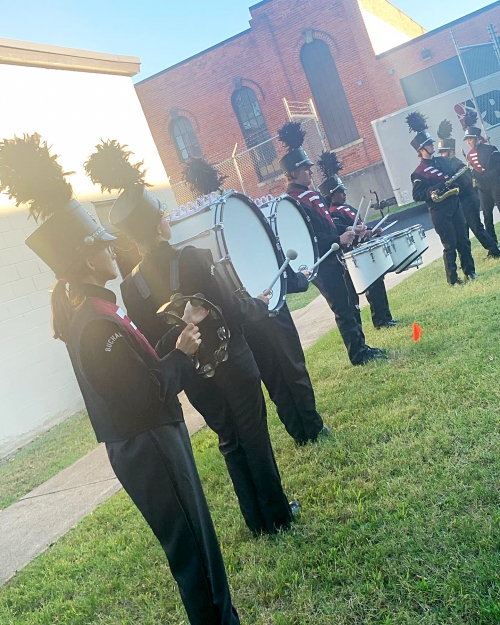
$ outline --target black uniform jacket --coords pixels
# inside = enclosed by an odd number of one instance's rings
[[[144,431],[164,424],[183,420],[182,411],[177,397],[194,367],[191,359],[179,350],[174,350],[161,360],[144,337],[116,303],[115,295],[109,289],[87,284],[83,287],[84,302],[79,308],[73,320],[67,347],[84,400],[98,441],[112,442],[129,439]]]
[[[480,143],[477,147],[473,149],[468,153],[467,158],[473,169],[473,176],[480,188],[487,188],[491,182],[496,181],[500,178],[500,152],[496,147],[485,143]]]
[[[447,158],[441,157],[434,157],[431,159],[422,159],[419,165],[412,174],[411,178],[413,185],[413,199],[416,201],[425,201],[429,209],[436,210],[440,210],[444,209],[449,210],[458,207],[458,196],[451,196],[440,202],[436,203],[431,198],[431,191],[436,190],[441,191],[445,190],[445,183],[455,172],[451,164]],[[461,188],[464,183],[459,178],[452,185]]]

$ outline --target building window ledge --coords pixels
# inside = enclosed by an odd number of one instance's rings
[[[360,138],[356,140],[351,142],[350,142],[332,150],[333,152],[337,153],[345,150],[356,145],[360,144],[364,142],[364,138]]]

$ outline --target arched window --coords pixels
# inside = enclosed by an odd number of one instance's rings
[[[192,157],[202,157],[202,152],[197,137],[190,121],[186,117],[178,116],[170,123],[170,134],[176,148],[179,158],[183,162]]]
[[[251,88],[244,86],[232,92],[232,105],[248,148],[256,148],[250,150],[250,156],[255,170],[260,181],[275,177],[281,173],[277,156],[263,113],[255,93]]]
[[[300,54],[301,62],[304,70],[324,128],[331,148],[334,149],[359,139],[359,135],[345,92],[334,60],[328,46],[323,40],[314,39],[309,43],[304,44]]]

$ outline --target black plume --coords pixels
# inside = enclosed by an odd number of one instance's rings
[[[135,184],[141,184],[145,186],[151,186],[144,181],[146,170],[141,169],[144,164],[144,160],[133,165],[128,161],[133,152],[124,150],[128,145],[120,145],[116,140],[102,141],[96,147],[97,151],[90,156],[84,166],[86,173],[94,184],[99,184],[102,192],[115,190],[120,191]]]
[[[470,127],[475,125],[478,119],[478,116],[476,111],[469,109],[465,112],[464,120],[466,127]]]
[[[38,219],[45,220],[67,204],[73,195],[72,187],[64,177],[75,172],[64,172],[62,168],[57,162],[57,155],[50,155],[50,149],[45,142],[41,142],[41,137],[37,132],[32,135],[24,134],[23,139],[16,136],[11,140],[5,139],[0,144],[0,192],[7,192],[10,199],[16,199],[16,205],[26,204],[31,217],[38,223]]]
[[[405,119],[405,120],[409,127],[409,132],[414,132],[418,133],[427,130],[428,127],[427,122],[427,118],[419,112],[411,112]]]
[[[301,122],[286,122],[278,132],[278,139],[287,147],[289,152],[302,146],[306,133],[301,127]]]
[[[229,176],[220,174],[212,165],[202,158],[192,158],[183,170],[183,175],[185,180],[193,192],[205,195],[220,189],[224,181]]]
[[[331,178],[344,168],[340,162],[335,152],[323,151],[317,163],[325,179],[325,180]]]
[[[443,140],[448,139],[451,137],[453,128],[452,124],[449,120],[445,119],[440,123],[440,124],[438,128],[437,135],[439,138]]]

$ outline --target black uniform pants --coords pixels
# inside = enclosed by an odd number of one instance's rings
[[[432,208],[430,211],[432,221],[436,231],[440,238],[444,248],[443,257],[448,284],[454,284],[458,280],[456,259],[457,251],[460,258],[461,267],[465,275],[469,275],[475,272],[475,266],[471,251],[471,245],[468,235],[466,223],[460,206],[454,202],[451,206],[445,205],[436,209]]]
[[[316,440],[318,433],[323,429],[323,421],[316,409],[314,390],[306,367],[304,354],[298,333],[289,310],[285,303],[277,316],[265,318],[261,321],[245,326],[245,337],[254,356],[263,381],[269,393],[271,400],[275,403],[278,415],[290,435],[299,444]]]
[[[498,244],[498,241],[494,226],[493,215],[493,211],[496,204],[498,210],[500,210],[500,179],[481,183],[481,187],[479,189],[479,193],[484,219],[485,226],[486,230],[493,240]]]
[[[460,202],[468,228],[471,230],[483,247],[488,250],[496,251],[497,244],[491,235],[485,228],[480,217],[480,199],[476,191],[472,191],[472,192],[460,198]]]
[[[349,358],[352,364],[357,364],[362,361],[367,351],[365,337],[362,328],[359,306],[359,298],[355,291],[350,275],[339,260],[335,258],[331,261],[324,261],[314,283],[318,288],[327,301],[335,316],[336,322],[347,350]]]
[[[392,315],[390,311],[384,280],[384,277],[381,277],[372,284],[365,294],[370,307],[372,321],[375,328],[381,327],[388,322],[392,320]]]
[[[216,535],[197,471],[186,426],[181,422],[155,428],[123,442],[106,443],[109,459],[117,477],[150,526],[165,551],[173,576],[177,583],[191,625],[236,625],[240,623],[237,613],[232,604],[223,561]]]
[[[192,405],[203,415],[207,424],[219,436],[219,448],[225,460],[242,514],[249,529],[255,534],[276,532],[279,528],[288,526],[292,518],[288,501],[283,491],[280,476],[275,460],[267,426],[267,415],[258,368],[252,355],[242,336],[233,336],[230,341],[239,341],[238,345],[232,344],[228,361],[219,365],[213,378],[197,376],[187,383],[185,391]]]

